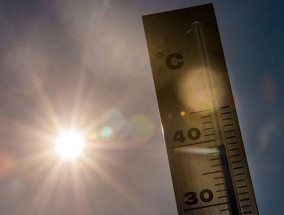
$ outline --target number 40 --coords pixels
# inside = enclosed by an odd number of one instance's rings
[[[196,140],[200,138],[201,134],[200,130],[197,128],[190,128],[189,130],[188,128],[187,135],[185,135],[183,130],[177,130],[174,135],[173,140],[175,142],[183,142],[188,138],[190,140]]]

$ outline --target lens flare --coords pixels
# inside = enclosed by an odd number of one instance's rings
[[[101,136],[105,138],[108,138],[112,136],[113,132],[113,130],[109,127],[104,127],[101,131]]]
[[[204,148],[188,146],[180,146],[182,147],[178,147],[174,149],[175,154],[176,153],[189,154],[193,154],[206,155],[210,153],[214,153],[217,152],[216,148]]]
[[[144,143],[148,141],[154,134],[155,128],[155,126],[151,119],[150,120],[147,116],[141,115],[136,115],[132,117],[131,117],[129,121],[129,122],[131,126],[131,136],[134,142],[137,143]]]
[[[215,86],[214,85],[215,97],[216,98],[212,98],[208,93],[206,89],[206,83],[203,76],[203,72],[202,68],[197,68],[192,71],[191,71],[187,74],[185,74],[183,78],[181,80],[178,87],[178,96],[181,102],[187,109],[191,111],[195,111],[209,108],[208,103],[213,99],[217,100],[222,102],[226,92],[222,92],[221,88],[222,89],[224,82],[221,75],[216,72],[212,74],[211,74],[213,81],[219,84]]]

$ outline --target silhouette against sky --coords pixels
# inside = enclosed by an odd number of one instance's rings
[[[284,35],[284,4],[281,0],[263,1],[236,1],[214,0],[210,2],[202,0],[154,1],[117,1],[107,0],[101,1],[83,0],[79,1],[1,0],[0,5],[0,192],[0,215],[97,214],[173,215],[177,212],[152,76],[142,21],[142,15],[194,6],[212,2],[214,6],[244,142],[257,202],[260,214],[281,214],[284,173],[283,165],[284,111],[283,83]],[[75,129],[83,132],[86,138],[87,144],[84,157],[74,162],[61,161],[54,152],[53,145],[57,134],[63,129]]]

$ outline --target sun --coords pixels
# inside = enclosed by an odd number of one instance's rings
[[[67,160],[74,160],[81,156],[85,145],[84,137],[81,133],[71,130],[69,131],[65,131],[61,132],[55,140],[55,151],[62,159]]]

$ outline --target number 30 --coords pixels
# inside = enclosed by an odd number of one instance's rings
[[[185,204],[188,205],[192,205],[197,204],[199,200],[197,196],[197,193],[195,192],[188,192],[184,194],[184,198],[185,196],[186,198]],[[213,193],[212,191],[208,189],[205,189],[201,191],[199,196],[201,201],[204,202],[209,202],[213,200]]]

